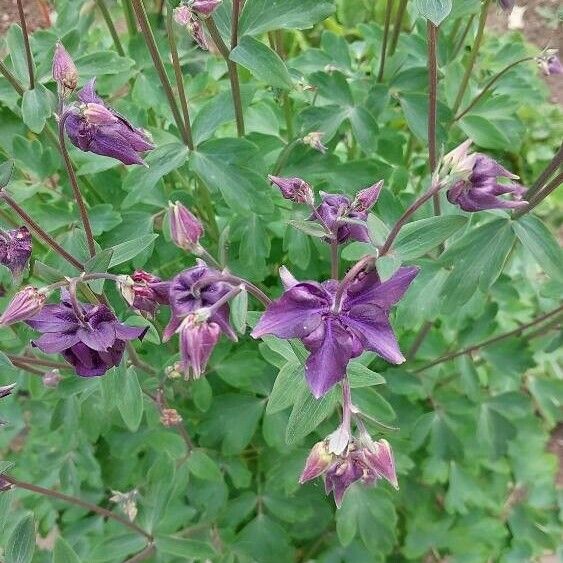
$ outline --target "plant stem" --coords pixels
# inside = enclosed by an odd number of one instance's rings
[[[238,137],[244,136],[245,130],[239,79],[236,64],[230,60],[230,50],[224,42],[216,25],[212,16],[205,20],[207,28],[212,38],[220,53],[223,57],[227,65],[233,100]],[[235,5],[238,2],[233,2],[233,12],[235,12]],[[237,34],[238,32],[238,18],[237,20]],[[233,21],[233,26],[235,25]]]
[[[419,373],[437,365],[476,351],[480,349],[491,345],[503,340],[519,334],[523,331],[563,312],[563,305],[555,309],[513,330],[465,348],[459,351],[450,353],[439,358],[415,370],[414,373]]]
[[[452,58],[455,58],[465,43],[466,38],[470,30],[472,25],[475,18],[474,13],[468,20],[466,25],[463,31],[459,41],[452,55]]]
[[[14,366],[29,373],[43,377],[44,373],[44,371],[38,369],[33,367],[27,363],[19,360],[17,359],[10,360]]]
[[[105,2],[105,0],[96,0],[96,3],[104,19],[110,33],[115,46],[116,50],[120,56],[125,57],[125,52],[121,43],[116,29],[111,17],[111,15]]]
[[[240,14],[241,0],[233,0],[232,5],[231,33],[231,50],[237,46],[238,42],[238,30],[239,18]]]
[[[0,190],[0,198],[4,200],[11,209],[19,216],[29,229],[33,231],[36,235],[36,236],[42,240],[57,253],[68,262],[81,271],[84,270],[84,265],[68,252],[59,244],[45,231],[29,216],[5,190]]]
[[[128,528],[144,536],[152,543],[153,537],[151,534],[125,518],[106,509],[82,500],[76,497],[71,496],[51,489],[45,488],[22,481],[6,474],[2,474],[2,478],[9,483],[18,488],[26,490],[45,496],[57,499],[80,507],[91,512],[94,512],[106,518],[112,519],[119,522]]]
[[[540,175],[536,181],[528,191],[526,195],[529,200],[536,195],[549,179],[552,175],[563,163],[563,142],[551,161],[546,167]]]
[[[0,71],[2,74],[12,86],[17,93],[22,96],[24,92],[24,89],[22,85],[19,81],[11,72],[0,59]]]
[[[155,38],[146,13],[142,0],[131,0],[136,17],[144,37],[145,41],[166,96],[175,122],[184,144],[188,145],[188,135],[185,127],[169,80],[161,57],[156,44]]]
[[[397,11],[394,25],[393,34],[390,46],[389,52],[391,56],[395,53],[402,27],[405,12],[408,0],[400,0],[399,6]]]
[[[534,60],[534,57],[525,57],[514,62],[509,65],[497,74],[484,86],[482,90],[465,109],[457,115],[454,119],[454,121],[458,121],[472,109],[482,98],[499,79],[507,72],[514,67],[523,62]]]
[[[413,343],[407,353],[407,359],[411,359],[415,357],[416,354],[429,332],[432,327],[432,322],[426,321],[422,326],[415,339]]]
[[[474,44],[460,87],[459,91],[453,106],[452,113],[456,115],[463,100],[476,60],[483,38],[489,7],[492,0],[484,0],[481,11],[477,33]]]
[[[167,9],[166,20],[166,27],[171,54],[180,105],[182,110],[184,126],[186,133],[186,143],[189,149],[193,151],[194,147],[189,111],[182,74],[174,32],[173,23],[173,15],[171,9]]]
[[[131,37],[137,34],[137,30],[135,16],[131,4],[131,0],[122,0],[122,6],[129,36]]]
[[[22,362],[27,364],[47,367],[59,369],[65,369],[70,367],[67,363],[57,362],[33,356],[21,356],[10,354],[5,354],[11,362]]]
[[[389,31],[391,16],[393,5],[394,0],[387,0],[384,26],[382,47],[381,54],[379,70],[377,78],[377,82],[381,83],[383,79],[388,39],[389,35]]]
[[[513,218],[514,220],[526,214],[532,210],[546,198],[554,191],[563,184],[563,171],[557,175],[557,176],[532,198],[529,201],[528,205],[514,213]]]
[[[79,212],[86,236],[88,251],[92,258],[96,253],[95,244],[93,234],[84,200],[80,191],[76,175],[66,147],[64,127],[66,120],[71,113],[67,113],[59,116],[59,143],[61,152],[68,174],[74,197],[79,208]]]
[[[22,0],[17,0],[18,11],[22,29],[24,42],[27,66],[28,70],[29,80],[29,89],[32,90],[35,88],[35,81],[33,65],[33,60],[29,40],[27,25],[23,8]]]
[[[427,25],[428,57],[429,87],[428,129],[428,139],[429,161],[431,173],[433,177],[437,164],[437,140],[436,136],[437,114],[437,93],[438,83],[437,60],[437,41],[438,27],[428,20]],[[434,214],[439,216],[441,212],[439,196],[437,192],[433,198]]]
[[[286,125],[287,137],[288,140],[292,139],[294,135],[293,120],[291,104],[291,100],[289,96],[288,92],[283,92],[283,105],[285,121]]]
[[[291,142],[286,144],[280,153],[276,162],[273,168],[272,175],[278,175],[281,171],[286,163],[292,150],[299,144],[301,143],[301,139],[296,139]]]
[[[339,280],[339,246],[338,242],[335,237],[330,243],[331,257],[331,279],[335,280]]]

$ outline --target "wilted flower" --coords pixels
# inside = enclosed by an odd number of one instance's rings
[[[79,109],[74,106],[66,108],[63,117],[65,121],[65,129],[71,142],[82,151],[112,157],[126,164],[144,164],[140,154],[155,148],[148,136],[143,130],[136,128],[127,120],[119,114],[106,106],[101,98],[95,93],[95,79],[91,79],[77,95],[83,104]]]
[[[8,268],[14,276],[20,275],[25,268],[32,252],[32,241],[31,236],[27,227],[23,226],[13,230],[0,231],[0,263]]]
[[[112,495],[109,500],[117,504],[123,512],[124,512],[131,522],[135,520],[138,512],[137,503],[138,491],[139,490],[135,489],[125,493],[119,492],[121,491],[112,490]]]
[[[15,294],[5,310],[0,317],[0,326],[6,326],[29,319],[41,311],[46,299],[46,294],[33,287],[28,286]]]
[[[168,298],[169,282],[163,282],[160,278],[142,270],[136,270],[132,276],[123,276],[123,280],[119,285],[120,290],[124,298],[130,306],[138,312],[145,313],[150,317],[154,317],[159,304],[168,304]]]
[[[161,423],[166,427],[171,427],[176,426],[181,423],[183,419],[176,409],[170,408],[164,408],[161,412],[160,419]]]
[[[316,443],[311,450],[299,479],[299,483],[302,484],[308,481],[316,478],[325,473],[325,472],[332,464],[335,457],[332,453],[329,452],[327,440],[323,440],[323,441]]]
[[[52,388],[56,388],[62,379],[60,375],[60,371],[57,369],[53,369],[46,372],[43,376],[43,383],[45,387]]]
[[[165,368],[165,372],[166,376],[170,379],[177,379],[181,377],[182,375],[181,371],[182,367],[180,362],[175,362],[174,364]]]
[[[268,178],[270,182],[279,188],[281,193],[284,198],[296,203],[305,204],[310,206],[314,205],[314,194],[310,185],[302,179],[296,177],[286,178],[269,175]]]
[[[480,153],[476,153],[465,158],[461,162],[473,162],[469,173],[454,181],[453,185],[447,190],[447,197],[450,202],[457,205],[465,211],[470,212],[499,208],[520,208],[527,205],[526,201],[521,199],[526,190],[523,186],[512,182],[503,184],[496,182],[500,178],[512,181],[518,177],[507,170],[494,160],[487,156]],[[506,200],[498,197],[505,194],[511,194],[516,200]]]
[[[0,399],[4,398],[10,395],[11,395],[12,392],[16,385],[16,383],[5,386],[0,386]]]
[[[72,92],[76,88],[78,79],[78,73],[75,65],[72,59],[60,41],[56,43],[52,66],[52,74],[53,78],[59,85],[64,96],[65,94]]]
[[[323,133],[318,131],[312,132],[303,137],[303,143],[320,152],[325,155],[327,148],[322,142]]]
[[[72,365],[79,376],[88,377],[103,375],[107,370],[119,364],[122,358],[126,342],[137,338],[142,339],[149,327],[133,327],[120,323],[113,312],[105,305],[94,305],[78,303],[79,311],[75,311],[67,293],[64,293],[60,304],[46,305],[41,312],[25,322],[33,328],[42,333],[41,337],[31,343],[46,354],[61,353],[65,360]]]
[[[168,217],[171,237],[174,243],[179,247],[188,251],[197,253],[199,246],[199,239],[204,235],[204,230],[200,221],[183,205],[178,200],[175,204],[169,203]]]
[[[310,281],[297,283],[285,291],[281,297],[270,304],[251,334],[255,338],[270,334],[286,339],[299,338],[311,353],[306,363],[305,374],[313,395],[318,399],[345,377],[348,362],[366,350],[373,351],[392,364],[399,364],[405,361],[389,321],[390,310],[401,298],[419,271],[417,267],[402,267],[386,282],[381,281],[376,271],[363,272],[345,288],[341,289],[342,297],[337,303],[339,284],[333,280],[320,283]]]
[[[364,223],[367,219],[369,210],[376,202],[382,186],[382,182],[378,182],[372,186],[360,191],[353,203],[347,195],[335,194],[323,194],[321,204],[317,207],[316,212],[309,219],[314,221],[320,218],[336,239],[338,243],[342,244],[351,240],[362,242],[370,242],[369,231]]]

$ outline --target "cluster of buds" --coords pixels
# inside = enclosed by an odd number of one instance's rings
[[[163,425],[168,428],[178,426],[183,420],[183,419],[176,409],[170,408],[162,408],[160,415],[160,420]]]
[[[380,479],[385,479],[398,490],[398,485],[393,454],[389,443],[385,440],[373,441],[366,432],[362,432],[359,438],[351,438],[345,445],[343,450],[340,444],[335,446],[332,435],[317,443],[311,450],[299,480],[302,484],[323,475],[327,495],[332,493],[337,507],[341,506],[345,492],[354,483],[358,481],[366,485],[373,485]]]
[[[188,30],[199,47],[207,51],[209,47],[202,25],[201,20],[210,16],[217,8],[220,4],[222,0],[184,0],[178,7],[174,9],[173,14],[174,20],[180,25]]]

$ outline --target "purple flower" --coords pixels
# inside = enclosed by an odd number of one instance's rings
[[[405,361],[389,321],[390,308],[401,299],[418,272],[417,267],[402,267],[388,280],[382,283],[376,271],[363,272],[344,289],[340,301],[336,299],[339,284],[333,279],[323,283],[311,282],[297,283],[286,290],[282,297],[272,302],[253,331],[252,335],[255,339],[269,333],[283,339],[300,338],[311,353],[306,363],[305,374],[313,395],[318,399],[345,377],[348,362],[366,350],[372,351],[391,363],[399,364]]]
[[[63,117],[67,134],[72,143],[82,151],[112,157],[126,164],[144,164],[140,154],[154,148],[147,135],[143,130],[136,128],[127,120],[119,114],[106,106],[103,101],[95,92],[95,79],[91,79],[78,94],[79,99],[84,104],[79,112],[76,107],[67,108]]]
[[[526,190],[523,186],[512,182],[508,183],[497,183],[498,179],[514,180],[518,178],[488,156],[476,152],[473,156],[473,166],[467,178],[457,180],[447,192],[447,197],[451,204],[455,204],[465,211],[470,212],[500,208],[519,208],[528,204],[521,198]],[[516,200],[506,200],[499,197],[504,194],[511,194]]]
[[[120,323],[113,312],[105,305],[76,304],[79,310],[75,311],[68,295],[65,292],[60,304],[46,305],[40,313],[29,319],[26,323],[43,335],[31,343],[46,354],[61,353],[65,360],[73,366],[77,374],[84,377],[101,376],[109,369],[119,364],[122,358],[126,342],[137,338],[142,339],[148,328],[133,327]]]
[[[499,0],[499,4],[501,8],[505,11],[510,12],[513,10],[515,4],[515,0]]]
[[[558,56],[554,52],[545,57],[540,59],[540,65],[543,71],[546,76],[560,75],[563,74],[563,66]]]
[[[63,95],[72,92],[77,87],[78,73],[76,67],[72,59],[60,41],[56,43],[52,66],[52,75],[54,80],[58,83],[61,88]]]
[[[308,481],[316,478],[324,474],[333,463],[335,457],[329,450],[327,440],[323,440],[323,441],[316,443],[314,447],[312,448],[306,461],[305,466],[299,478],[299,483],[303,484]]]
[[[207,364],[215,346],[220,338],[221,330],[218,324],[204,320],[200,320],[197,313],[192,313],[187,315],[178,329],[180,341],[181,368],[186,375],[191,373],[194,379],[199,379],[205,371]]]
[[[43,374],[43,386],[50,388],[56,388],[62,379],[60,375],[60,371],[57,369],[52,369]]]
[[[199,15],[205,17],[210,16],[218,7],[221,4],[222,0],[190,0],[188,3],[189,8]]]
[[[147,313],[150,317],[154,317],[159,304],[169,304],[169,299],[168,294],[169,286],[169,282],[163,282],[160,278],[142,270],[137,270],[131,277],[133,283],[132,288],[132,300],[131,304],[134,309],[138,311]]]
[[[0,263],[8,268],[14,276],[19,276],[25,268],[32,252],[32,242],[30,233],[26,227],[23,226],[13,230],[0,231]]]
[[[17,292],[0,317],[0,326],[6,326],[29,319],[41,311],[46,299],[46,295],[33,287],[28,286]]]
[[[367,435],[360,440],[365,446],[362,451],[369,466],[381,477],[387,480],[394,488],[399,489],[398,484],[393,453],[390,444],[384,438],[378,441],[374,441]]]
[[[174,204],[170,203],[169,208],[168,217],[171,237],[176,246],[192,252],[197,250],[199,246],[199,239],[204,235],[204,230],[200,221],[183,205],[179,201]]]
[[[5,386],[0,386],[0,399],[4,398],[10,395],[11,395],[12,392],[16,385],[16,383]]]
[[[312,206],[314,203],[314,194],[310,185],[302,179],[295,177],[286,178],[269,175],[268,178],[272,184],[278,187],[283,197],[296,203],[305,204]]]

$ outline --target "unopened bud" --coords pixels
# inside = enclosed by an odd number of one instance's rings
[[[60,41],[56,43],[52,67],[52,75],[55,81],[62,87],[63,91],[71,92],[76,88],[78,79],[78,73],[75,65],[69,54]]]
[[[42,310],[46,297],[44,293],[33,287],[27,286],[16,294],[8,305],[6,309],[0,317],[0,326],[6,326],[29,319]]]
[[[221,4],[222,0],[191,0],[188,4],[189,8],[199,15],[205,17],[210,16],[218,7]]]
[[[468,139],[443,157],[442,164],[445,174],[451,174],[459,178],[466,178],[471,172],[475,164],[476,155],[470,152],[472,141]]]
[[[192,16],[192,11],[185,5],[181,5],[173,10],[173,17],[176,23],[182,26],[189,26]]]
[[[133,490],[125,493],[119,492],[121,491],[112,490],[112,495],[109,500],[117,504],[120,508],[127,516],[132,523],[137,516],[138,510],[136,501],[138,494],[137,488]]]
[[[381,190],[383,186],[383,181],[380,181],[375,184],[357,193],[352,206],[355,211],[362,212],[367,211],[372,208],[377,201],[379,197]]]
[[[397,489],[399,488],[396,472],[394,458],[390,445],[385,438],[366,445],[364,452],[365,458],[373,470],[379,475],[387,480],[391,485]]]
[[[323,474],[333,463],[334,457],[329,451],[328,445],[326,439],[314,445],[310,452],[305,464],[304,468],[299,479],[300,484],[316,478]]]
[[[199,246],[199,240],[204,232],[201,222],[183,205],[179,201],[174,204],[170,203],[168,215],[171,237],[173,241],[178,247],[191,252],[197,251]]]
[[[166,409],[162,409],[160,419],[161,423],[166,427],[171,427],[176,426],[181,423],[183,419],[176,409],[168,408],[164,408]]]
[[[45,387],[52,388],[57,388],[58,384],[62,379],[60,373],[58,369],[53,369],[43,374],[43,383]]]
[[[268,177],[271,183],[279,188],[281,193],[284,198],[297,203],[312,205],[314,204],[314,193],[310,185],[302,179],[296,177],[286,178],[269,175]]]

